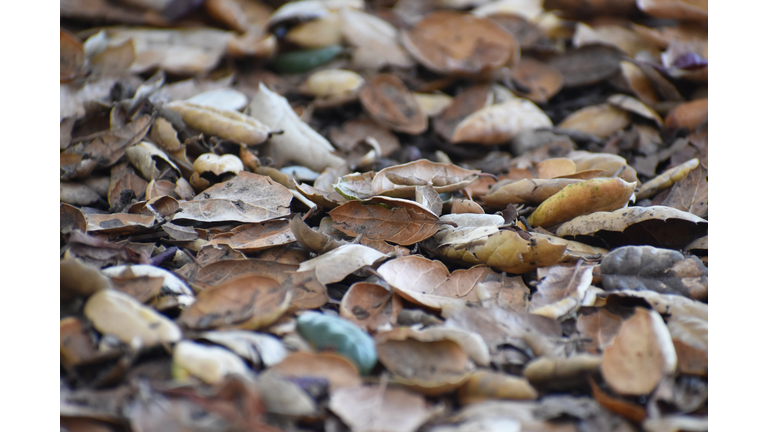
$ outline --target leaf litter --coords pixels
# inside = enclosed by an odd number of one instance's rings
[[[707,430],[708,330],[708,194],[707,5],[701,2],[295,1],[106,2],[62,1],[60,90],[61,430],[347,430],[357,431],[578,430]]]

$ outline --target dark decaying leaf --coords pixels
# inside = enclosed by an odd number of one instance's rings
[[[698,257],[692,256],[686,257],[678,251],[656,248],[649,246],[627,246],[617,249],[606,255],[601,264],[600,269],[603,279],[603,286],[609,290],[651,290],[666,294],[678,294],[698,300],[706,300],[708,295],[708,270]]]

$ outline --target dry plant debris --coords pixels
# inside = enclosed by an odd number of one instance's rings
[[[73,431],[422,431],[702,431],[708,428],[708,3],[684,0],[440,0],[200,0],[196,1],[68,0],[61,2],[60,61],[61,430]]]

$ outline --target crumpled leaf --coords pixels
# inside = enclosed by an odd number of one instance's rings
[[[383,388],[376,386],[362,386],[343,388],[331,392],[329,409],[339,416],[353,432],[365,432],[382,431],[414,432],[430,418],[432,411],[423,397],[406,390],[398,388]]]
[[[402,39],[403,45],[422,65],[435,72],[440,73],[474,77],[488,73],[508,63],[510,58],[519,59],[519,46],[514,37],[488,18],[451,11],[437,11],[428,15],[411,28],[403,33]]]
[[[182,212],[176,214],[173,222],[217,222],[234,221],[248,223],[255,223],[290,215],[289,205],[293,196],[288,189],[265,176],[242,171],[232,180],[216,184],[207,189],[190,201],[181,203]]]
[[[369,334],[345,319],[338,317],[311,311],[303,312],[297,319],[296,328],[299,334],[318,350],[331,349],[353,361],[361,375],[368,375],[377,361],[377,354],[373,339]]]
[[[412,255],[388,261],[379,267],[377,271],[397,293],[408,300],[432,309],[441,310],[446,304],[462,305],[468,302],[476,302],[480,300],[474,290],[478,284],[484,281],[492,272],[487,266],[477,266],[467,270],[457,270],[451,273],[441,261],[432,260],[416,255]]]
[[[653,310],[649,311],[642,308],[636,308],[635,314],[623,323],[611,346],[606,349],[603,358],[603,363],[601,368],[603,376],[611,388],[618,393],[632,395],[644,395],[650,393],[658,384],[665,375],[674,373],[677,363],[677,358],[670,334],[660,315]]]
[[[586,242],[590,235],[601,240],[611,247],[623,246],[628,244],[641,245],[647,245],[677,249],[684,247],[692,241],[705,235],[708,230],[707,221],[692,214],[669,207],[661,206],[650,206],[646,207],[631,207],[608,212],[597,212],[575,218],[561,225],[557,230],[556,234],[560,237],[574,237]]]
[[[382,200],[373,199],[365,202],[355,201],[347,202],[330,211],[329,214],[335,223],[334,227],[349,235],[356,236],[360,234],[374,240],[384,240],[401,245],[410,245],[431,237],[443,224],[434,213],[412,201],[390,199],[385,202],[390,206],[398,207],[388,208],[382,205]]]
[[[555,319],[565,319],[575,312],[580,306],[592,281],[592,274],[593,266],[584,265],[580,262],[572,267],[560,266],[550,267],[545,278],[537,286],[537,291],[531,298],[529,307],[530,313],[549,317]]]
[[[415,161],[382,169],[374,176],[371,185],[373,195],[383,195],[401,198],[414,198],[416,187],[430,185],[439,193],[453,192],[468,186],[478,178],[480,170],[467,170],[451,164],[433,162],[425,159]]]
[[[619,178],[602,179],[598,178],[566,186],[557,193],[540,204],[534,213],[529,216],[528,221],[532,226],[538,226],[549,227],[560,224],[582,215],[602,211],[610,211],[618,209],[626,205],[630,197],[634,192],[635,183],[628,183]]]
[[[319,172],[328,167],[336,167],[344,165],[344,160],[332,154],[334,148],[328,141],[300,119],[290,106],[285,98],[267,88],[264,84],[260,83],[258,92],[254,97],[249,106],[249,114],[253,117],[277,130],[282,130],[283,134],[271,136],[264,153],[273,158],[278,166],[282,166],[285,162],[292,160],[313,170]]]
[[[195,303],[185,310],[177,321],[191,329],[231,328],[250,329],[256,329],[270,324],[286,311],[290,303],[291,291],[282,286],[274,279],[262,276],[251,275],[244,276],[226,281],[220,285],[208,288],[199,294]]]
[[[363,267],[372,265],[376,262],[383,259],[385,255],[375,249],[365,246],[357,244],[346,244],[338,247],[315,258],[302,262],[298,269],[299,272],[314,271],[318,281],[323,284],[327,284],[340,281],[353,272]]]
[[[180,329],[173,321],[144,305],[129,295],[113,289],[102,289],[90,297],[84,306],[84,314],[101,334],[114,334],[123,342],[129,345],[136,343],[141,347],[148,348],[163,343],[171,343],[180,340],[182,336]]]
[[[708,270],[698,257],[692,256],[686,257],[680,252],[667,249],[660,249],[649,246],[625,246],[612,251],[601,261],[600,270],[603,278],[602,283],[607,290],[651,290],[664,294],[677,294],[698,300],[706,300],[708,296]]]
[[[549,117],[533,103],[525,99],[515,98],[506,102],[488,106],[477,111],[465,118],[456,126],[450,139],[451,143],[473,142],[488,145],[494,145],[507,142],[523,131],[553,126]]]
[[[418,136],[427,129],[427,117],[422,111],[413,93],[407,89],[402,81],[394,75],[388,74],[380,74],[369,79],[367,83],[360,92],[360,101],[363,107],[373,120],[392,130]]]

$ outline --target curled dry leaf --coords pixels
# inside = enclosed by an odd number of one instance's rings
[[[381,205],[381,199],[374,202],[349,201],[330,211],[329,214],[335,223],[334,227],[351,236],[364,235],[374,240],[385,240],[401,245],[410,245],[431,237],[443,224],[434,213],[412,201],[398,200],[403,202],[391,202],[395,199],[391,199],[387,203],[398,207],[388,208]]]
[[[318,281],[323,284],[327,284],[341,281],[350,274],[363,267],[372,265],[376,262],[383,259],[385,255],[375,249],[365,246],[357,244],[346,244],[338,247],[315,258],[302,262],[298,270],[299,272],[314,271]]]
[[[657,385],[665,375],[672,374],[677,366],[677,358],[671,336],[662,318],[656,311],[636,308],[635,314],[624,322],[614,340],[613,344],[605,350],[601,368],[603,376],[611,388],[618,393],[637,396],[649,394]]]
[[[227,349],[215,346],[208,346],[187,340],[183,340],[175,345],[173,352],[173,373],[176,380],[184,381],[187,376],[193,376],[208,384],[215,384],[221,382],[228,375],[234,374],[244,376],[250,375],[250,370],[241,358]]]
[[[610,211],[619,209],[626,205],[634,190],[636,183],[628,183],[618,177],[608,179],[593,179],[566,186],[557,193],[540,204],[534,213],[529,216],[528,221],[533,226],[550,227],[570,220],[578,216],[603,211]]]
[[[346,244],[346,242],[337,240],[327,234],[311,228],[303,221],[299,215],[294,215],[289,224],[289,227],[296,240],[306,249],[315,253],[322,254]]]
[[[663,122],[660,116],[651,108],[646,105],[642,102],[630,96],[619,94],[611,95],[607,100],[607,102],[612,105],[643,117],[653,121],[658,125],[661,126]]]
[[[402,33],[403,46],[423,65],[434,72],[474,77],[488,74],[492,71],[508,64],[510,58],[519,58],[519,46],[513,36],[488,18],[451,11],[436,11],[427,16],[410,29]]]
[[[492,187],[488,194],[482,196],[482,203],[489,208],[495,210],[503,209],[510,204],[523,204],[536,205],[541,203],[557,193],[566,186],[583,181],[579,179],[524,179],[516,182],[505,180],[501,181]]]
[[[269,138],[272,130],[266,125],[256,119],[233,110],[225,110],[186,101],[167,102],[164,107],[179,113],[186,124],[207,134],[233,140],[248,145],[260,144]]]
[[[141,142],[126,149],[125,154],[130,162],[142,175],[146,179],[151,180],[160,176],[161,170],[157,168],[158,161],[171,167],[180,178],[182,174],[177,165],[169,159],[167,155],[156,146],[148,141],[141,141]]]
[[[351,285],[342,298],[339,308],[340,315],[352,322],[372,333],[382,327],[396,324],[398,315],[402,309],[402,299],[390,290],[379,284],[367,282],[358,282]]]
[[[592,272],[594,267],[579,262],[574,267],[558,266],[549,268],[546,277],[537,286],[537,291],[531,298],[529,307],[530,313],[549,317],[555,319],[565,319],[575,312],[580,307],[592,280]]]
[[[334,148],[328,141],[300,119],[293,110],[285,98],[267,88],[264,84],[260,83],[258,92],[250,103],[249,110],[251,116],[277,130],[283,130],[282,134],[272,136],[264,153],[273,158],[279,167],[288,161],[292,160],[313,170],[319,172],[328,167],[338,167],[344,164],[344,160],[332,154]]]
[[[377,361],[377,355],[374,342],[370,335],[350,322],[342,318],[311,311],[301,313],[296,322],[296,331],[315,348],[319,350],[331,349],[353,361],[361,375],[368,375]]]
[[[627,127],[631,123],[630,115],[624,110],[620,109],[608,104],[600,104],[583,108],[567,116],[558,126],[560,128],[577,130],[602,138],[604,138]]]
[[[173,321],[144,305],[129,295],[112,289],[102,289],[90,297],[84,306],[84,314],[101,334],[115,334],[123,343],[133,346],[136,342],[141,347],[148,348],[159,344],[177,342],[182,336],[180,329]]]
[[[677,249],[685,246],[692,241],[705,235],[709,229],[707,221],[690,213],[663,206],[650,206],[648,207],[631,207],[608,212],[598,212],[575,218],[559,227],[556,233],[558,237],[576,237],[586,242],[589,238],[580,236],[591,236],[603,241],[612,247],[621,246],[629,244],[638,245],[647,245]]]
[[[372,188],[372,181],[375,175],[375,173],[371,171],[363,173],[350,173],[338,178],[337,182],[333,184],[333,189],[345,199],[350,200],[362,200],[370,198],[374,195]]]
[[[412,255],[388,261],[379,267],[378,272],[396,292],[408,300],[432,309],[441,310],[446,304],[462,305],[468,302],[475,302],[479,300],[475,291],[477,284],[484,281],[493,272],[486,266],[477,266],[467,270],[457,270],[451,273],[442,262],[425,258],[417,255]]]
[[[380,361],[392,374],[395,382],[401,383],[415,391],[432,396],[443,394],[454,390],[463,384],[468,377],[473,367],[468,355],[457,342],[447,339],[443,339],[431,341],[422,341],[414,338],[408,328],[399,328],[378,335],[376,339],[376,348]]]
[[[376,173],[372,181],[371,186],[373,195],[383,195],[401,198],[414,198],[416,187],[430,185],[439,193],[453,192],[468,186],[478,178],[480,171],[463,169],[453,164],[438,163],[423,159],[386,168]]]
[[[215,245],[225,244],[236,250],[247,253],[254,252],[276,246],[290,243],[296,241],[287,220],[278,220],[274,221],[269,221],[256,224],[245,224],[233,229],[229,232],[214,235],[210,240],[210,244]]]
[[[640,200],[652,197],[662,191],[671,187],[676,182],[683,180],[689,172],[699,166],[699,160],[695,158],[682,164],[667,170],[650,181],[643,184],[640,188],[637,194],[637,199]]]
[[[609,290],[651,290],[665,294],[677,294],[699,300],[706,300],[708,296],[708,270],[698,257],[692,256],[686,257],[680,252],[668,249],[660,249],[650,246],[626,246],[611,251],[601,262],[602,285]]]
[[[88,233],[94,233],[114,235],[122,235],[146,232],[154,228],[156,220],[155,215],[131,214],[122,213],[104,214],[98,214],[93,213],[86,214],[87,228]]]
[[[400,79],[394,75],[388,74],[381,74],[370,78],[360,93],[360,100],[363,107],[373,120],[392,130],[418,136],[427,129],[427,118],[422,111],[413,93],[408,90]]]
[[[525,99],[515,98],[504,103],[488,106],[468,116],[457,125],[450,139],[452,143],[470,142],[491,145],[507,142],[523,131],[552,126],[550,118],[539,108],[533,103]]]
[[[423,397],[406,390],[398,388],[383,388],[379,386],[359,386],[343,388],[331,392],[330,398],[329,409],[339,416],[353,432],[385,431],[414,432],[431,417],[432,411]]]
[[[307,377],[324,379],[328,381],[330,392],[343,388],[360,386],[362,382],[356,366],[345,357],[331,352],[320,352],[316,353],[302,352],[293,352],[282,361],[270,369],[287,377],[302,378]]]
[[[465,405],[491,399],[506,399],[517,400],[536,399],[539,395],[526,378],[495,372],[482,370],[474,372],[457,392],[460,404]]]
[[[229,328],[256,329],[270,324],[286,311],[290,303],[291,291],[282,286],[274,279],[262,276],[250,275],[244,275],[205,290],[198,295],[197,301],[183,312],[178,321],[182,324],[191,329]]]
[[[237,174],[245,169],[244,168],[242,161],[236,156],[229,154],[223,155],[219,155],[212,153],[206,153],[199,156],[195,161],[193,165],[193,171],[199,175],[208,172],[212,173],[218,176],[227,173]]]
[[[617,155],[606,153],[593,153],[585,151],[571,151],[565,156],[576,164],[576,172],[595,170],[602,170],[598,177],[618,177],[623,179],[628,182],[638,182],[637,173],[634,168],[628,166],[626,159]]]
[[[281,341],[272,335],[259,333],[248,330],[217,330],[215,331],[208,331],[199,333],[198,338],[207,340],[223,346],[234,352],[244,359],[248,360],[252,364],[256,367],[271,367],[281,362],[289,354]]]
[[[576,388],[583,384],[587,375],[599,371],[602,363],[602,356],[586,354],[577,354],[567,358],[558,358],[543,356],[536,359],[527,364],[522,374],[532,383],[543,388],[560,390]]]

